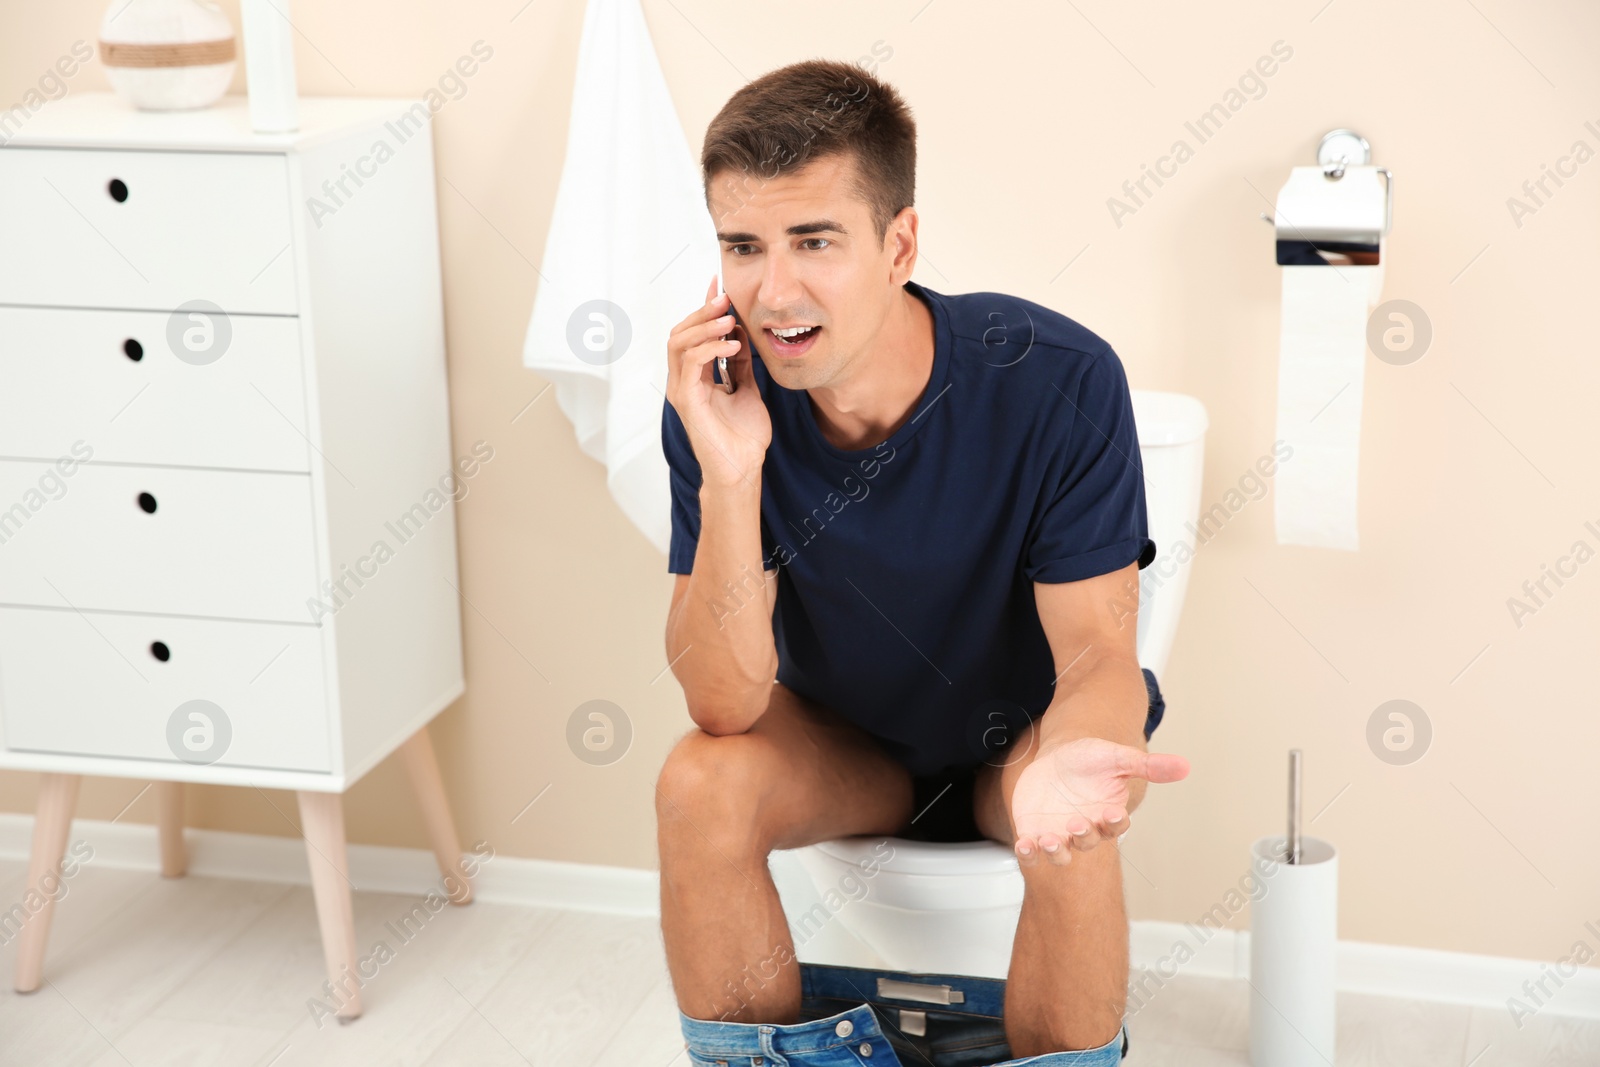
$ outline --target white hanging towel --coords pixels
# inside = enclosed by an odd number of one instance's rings
[[[560,408],[573,423],[581,451],[606,465],[608,489],[624,513],[665,556],[671,539],[669,473],[659,440],[667,375],[666,344],[671,328],[704,301],[707,285],[720,266],[714,225],[706,208],[699,173],[665,83],[638,0],[589,0],[583,25],[565,160],[540,271],[541,275],[524,348],[524,364],[552,382]]]

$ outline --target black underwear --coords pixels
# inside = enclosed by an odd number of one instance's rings
[[[896,834],[909,840],[951,842],[982,840],[984,836],[977,826],[974,813],[974,783],[980,764],[973,767],[948,771],[925,776],[913,776],[914,796],[912,820]]]
[[[984,835],[977,826],[974,810],[975,775],[985,764],[981,762],[966,768],[953,768],[927,775],[913,775],[914,798],[912,820],[895,834],[909,840],[939,842],[964,842],[984,839]],[[1163,717],[1165,706],[1156,678],[1150,670],[1143,669],[1148,699],[1147,719],[1144,731],[1147,742]],[[1004,763],[1005,757],[1003,748],[989,758],[996,764]]]

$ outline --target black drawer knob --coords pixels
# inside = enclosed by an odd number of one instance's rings
[[[144,352],[143,348],[140,342],[135,339],[130,338],[124,341],[123,350],[126,356],[131,360],[137,362],[142,360]]]
[[[138,506],[147,513],[154,513],[157,509],[157,503],[155,497],[151,494],[147,492],[141,492],[137,498]]]
[[[171,655],[169,647],[163,642],[158,640],[151,643],[150,650],[151,655],[159,661],[164,662],[168,661]]]
[[[112,178],[108,184],[108,192],[112,199],[119,203],[125,202],[129,194],[128,188],[124,182],[120,179]]]

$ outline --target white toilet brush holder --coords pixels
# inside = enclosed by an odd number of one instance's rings
[[[1250,937],[1250,1061],[1254,1067],[1324,1067],[1335,1062],[1338,884],[1338,854],[1331,842],[1299,834],[1299,750],[1291,752],[1290,833],[1257,839],[1252,846],[1251,863],[1266,888],[1262,896],[1251,904]]]

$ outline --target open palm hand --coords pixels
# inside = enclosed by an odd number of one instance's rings
[[[1129,782],[1135,778],[1155,782],[1175,782],[1187,776],[1190,764],[1182,755],[1154,753],[1101,738],[1084,737],[1051,745],[1041,751],[1019,776],[1012,798],[1012,815],[1016,830],[1015,851],[1025,860],[1041,854],[1057,865],[1069,863],[1072,850],[1085,851],[1126,831],[1129,824]]]

